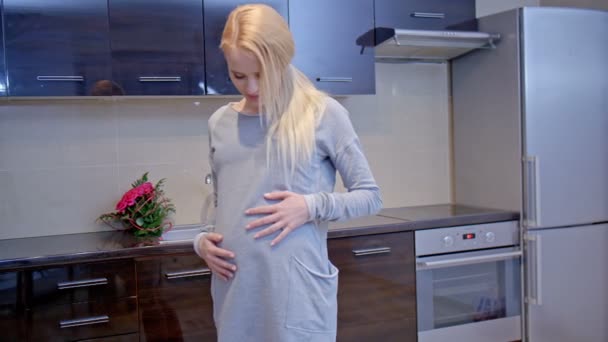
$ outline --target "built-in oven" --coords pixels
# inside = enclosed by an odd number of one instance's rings
[[[521,258],[522,254],[519,244],[518,221],[503,222],[422,230],[415,231],[418,341],[423,342],[447,341],[492,342],[507,342],[521,339]]]

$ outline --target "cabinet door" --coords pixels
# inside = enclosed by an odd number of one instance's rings
[[[367,49],[361,55],[361,47],[356,44],[356,38],[374,27],[373,8],[373,0],[290,0],[289,5],[290,28],[296,42],[296,52],[293,64],[305,73],[318,88],[333,94],[375,94],[375,78],[373,49]]]
[[[412,232],[407,232],[334,239],[327,240],[330,259],[340,271],[339,276],[338,301],[338,341],[397,341],[401,342],[416,341],[417,337],[416,326],[416,294],[414,241]]]
[[[112,66],[113,80],[119,88],[114,95],[121,93],[128,95],[199,95],[204,93],[203,10],[203,0],[109,0],[110,30],[112,54]]]
[[[216,331],[213,319],[212,302],[210,291],[210,272],[202,259],[193,253],[185,255],[143,258],[137,260],[138,295],[140,322],[140,341],[167,341],[171,340],[188,341],[217,341]]]
[[[266,4],[272,7],[276,10],[287,20],[288,16],[288,0],[266,0],[258,1],[236,0],[204,0],[205,34],[205,51],[207,91],[208,94],[239,94],[230,80],[226,64],[223,53],[219,47],[226,20],[230,12],[239,5],[253,2]]]
[[[9,272],[7,273],[0,273],[0,324],[1,340],[9,342],[25,341],[26,333],[24,317],[24,306],[20,295],[22,286],[21,283],[20,274],[16,272]]]
[[[457,25],[463,29],[475,29],[475,0],[410,0],[406,1],[400,0],[375,0],[375,13],[376,27],[384,27],[406,29],[441,30]]]
[[[4,44],[0,45],[0,96],[5,96],[7,95],[6,72]],[[4,37],[4,27],[3,20],[4,16],[3,14],[2,1],[0,0],[0,37]]]
[[[107,82],[111,76],[108,32],[107,0],[67,1],[25,0],[4,0],[6,61],[8,69],[9,96],[64,96],[91,95],[97,93],[95,87],[97,82],[102,81]]]

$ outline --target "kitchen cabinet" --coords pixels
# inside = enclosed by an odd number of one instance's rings
[[[338,341],[416,341],[416,290],[414,240],[413,232],[401,232],[399,233],[381,234],[333,239],[328,239],[328,251],[330,259],[339,270],[338,309]]]
[[[188,254],[139,258],[136,262],[137,267],[140,332],[141,341],[165,341],[176,339],[183,341],[216,341],[217,339],[213,318],[212,301],[210,291],[210,272],[203,260],[193,253]]]
[[[4,0],[5,48],[10,96],[73,96],[98,94],[96,85],[106,83],[111,77],[107,0],[67,1],[24,0]]]
[[[5,96],[7,95],[6,72],[5,57],[4,44],[1,44],[0,47],[0,96]],[[3,25],[4,17],[3,12],[2,1],[0,0],[0,37],[4,37],[4,23]]]
[[[0,274],[0,330],[2,334],[2,341],[12,342],[23,341],[26,339],[26,333],[24,317],[24,307],[22,297],[22,280],[20,272],[5,272]]]
[[[138,328],[135,269],[133,259],[103,262],[87,263],[45,268],[25,271],[27,300],[26,321],[28,333],[27,341],[57,341],[91,339],[113,336],[137,334]]]
[[[470,30],[471,29],[476,29],[475,17],[475,0],[410,0],[406,1],[400,0],[375,0],[375,17],[376,27],[382,27],[406,29],[441,30],[450,28]]]
[[[203,0],[109,0],[109,14],[113,81],[118,88],[114,95],[202,95],[205,91],[203,25]]]
[[[313,83],[320,89],[332,94],[375,94],[375,70],[373,49],[362,50],[356,43],[356,38],[374,27],[374,5],[372,0],[289,0],[289,8],[290,28],[296,44],[296,52],[293,64],[306,74]]]
[[[221,37],[227,17],[231,11],[239,5],[250,3],[253,1],[239,0],[204,0],[205,54],[205,59],[207,94],[238,94],[238,92],[230,80],[226,63],[222,52],[220,48]],[[276,10],[287,20],[288,16],[288,0],[263,0],[254,2],[259,3],[263,3],[272,7]]]

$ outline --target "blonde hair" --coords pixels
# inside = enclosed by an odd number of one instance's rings
[[[294,54],[295,46],[292,35],[285,20],[271,7],[261,4],[241,5],[231,12],[227,20],[222,36],[220,48],[241,48],[253,53],[257,58],[260,65],[259,95],[260,99],[260,112],[268,126],[268,131],[266,136],[268,161],[272,161],[273,140],[276,139],[276,156],[282,165],[284,171],[294,172],[297,165],[308,163],[312,156],[315,144],[315,128],[325,109],[325,98],[326,94],[316,89],[306,76],[290,64]]]

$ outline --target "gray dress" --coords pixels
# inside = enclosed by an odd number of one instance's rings
[[[316,148],[311,164],[297,169],[289,181],[276,169],[268,170],[266,160],[265,129],[259,117],[240,114],[229,105],[221,107],[209,118],[210,158],[216,189],[215,231],[224,237],[220,247],[233,251],[236,256],[232,261],[239,267],[231,280],[225,281],[213,274],[211,288],[214,305],[214,317],[220,342],[258,341],[262,342],[335,341],[337,321],[337,297],[338,271],[329,261],[327,253],[327,221],[347,219],[376,213],[382,206],[378,189],[346,111],[338,102],[328,97],[326,111],[316,131]],[[269,244],[278,233],[256,240],[252,236],[264,227],[250,231],[245,230],[246,224],[258,217],[243,214],[246,209],[277,202],[264,200],[263,193],[284,190],[305,195],[311,220],[293,231],[275,247]],[[333,193],[337,169],[349,193]]]

